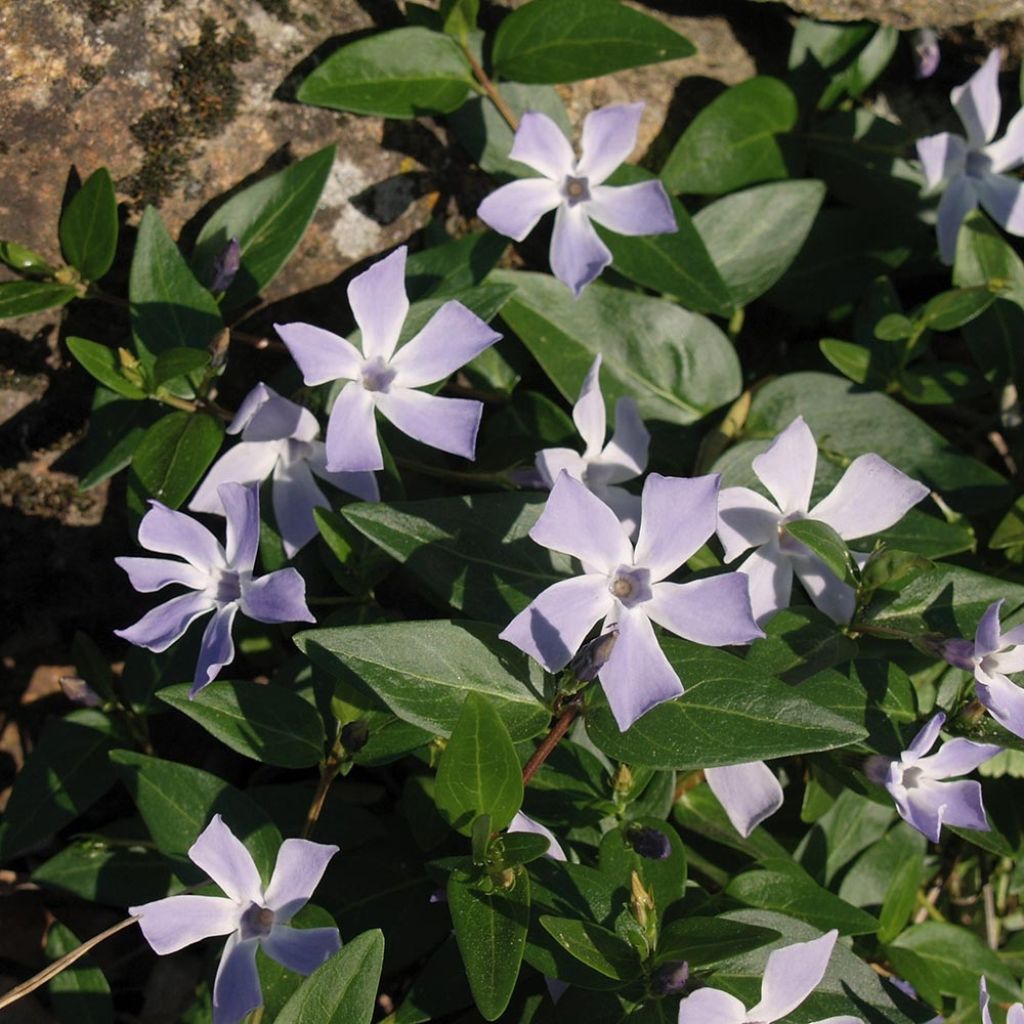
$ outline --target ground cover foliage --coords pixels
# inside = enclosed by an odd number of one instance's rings
[[[246,322],[314,216],[336,152],[327,147],[231,196],[183,248],[149,207],[139,223],[125,296],[105,291],[121,232],[115,189],[104,168],[89,174],[59,219],[64,266],[51,267],[22,240],[0,242],[0,257],[20,278],[0,285],[0,317],[86,302],[128,302],[130,337],[65,338],[97,385],[81,456],[83,489],[124,473],[132,535],[124,537],[125,588],[174,593],[139,600],[139,622],[122,624],[124,670],[109,669],[109,638],[77,637],[67,713],[45,723],[0,819],[0,861],[65,906],[96,904],[120,913],[132,976],[74,957],[84,936],[59,921],[48,932],[49,971],[22,984],[64,1021],[135,1020],[154,952],[188,959],[182,1021],[447,1022],[701,1024],[1019,1020],[1024,937],[1020,912],[1024,693],[1011,677],[1024,667],[1024,500],[1019,494],[1024,205],[1014,169],[1024,158],[1018,87],[991,56],[952,98],[967,136],[915,140],[870,102],[879,75],[910,73],[909,50],[893,28],[794,21],[787,73],[740,82],[702,108],[656,167],[630,166],[640,106],[608,107],[573,125],[554,85],[692,54],[693,44],[641,9],[610,0],[531,0],[499,20],[473,0],[444,0],[438,10],[406,3],[407,26],[360,37],[327,54],[297,88],[299,102],[392,118],[434,117],[492,180],[479,232],[447,239],[434,229],[357,269],[329,332],[305,321],[295,296],[254,374]]]

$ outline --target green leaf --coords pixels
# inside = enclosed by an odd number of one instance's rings
[[[558,941],[561,946],[574,957],[604,976],[620,981],[628,981],[637,977],[640,971],[639,957],[631,944],[615,933],[592,922],[542,914],[539,918],[541,926]]]
[[[891,26],[878,26],[871,38],[850,64],[833,76],[831,81],[818,103],[818,110],[828,110],[834,103],[845,95],[854,98],[858,97],[870,86],[887,67],[896,49],[899,39],[899,32]]]
[[[785,525],[785,531],[808,548],[823,561],[836,577],[847,582],[852,582],[851,557],[847,545],[835,530],[826,523],[811,519],[793,521]]]
[[[1024,263],[1000,232],[982,212],[975,210],[965,218],[958,235],[953,277],[954,284],[961,288],[983,286],[1020,305],[1024,305]]]
[[[146,392],[123,375],[121,364],[115,351],[104,345],[79,337],[71,336],[66,339],[68,347],[74,357],[86,371],[98,381],[122,397],[130,399],[140,399],[146,397]]]
[[[436,807],[451,826],[466,835],[470,834],[473,822],[479,816],[488,815],[492,830],[499,831],[505,828],[520,808],[523,797],[522,768],[513,743],[502,720],[485,697],[478,693],[469,692],[466,696],[458,719],[438,765],[435,790]]]
[[[487,698],[516,742],[533,737],[550,722],[550,714],[540,699],[545,674],[535,662],[497,637],[497,628],[479,623],[431,621],[305,630],[293,639],[312,661],[337,678],[376,695],[400,718],[433,733],[450,736],[460,716],[466,696],[473,692]]]
[[[702,109],[688,126],[673,148],[659,175],[671,193],[720,195],[756,183],[789,177],[786,162],[776,136],[791,130],[795,125],[798,111],[795,96],[784,82],[769,76],[758,76],[731,87]]]
[[[774,679],[763,677],[732,655],[672,638],[662,638],[661,646],[686,688],[682,697],[660,705],[645,714],[627,732],[620,732],[603,696],[594,700],[585,717],[588,734],[605,755],[628,763],[663,769],[692,770],[774,758],[844,746],[865,737],[866,730],[806,699],[800,692]]]
[[[977,317],[992,304],[997,296],[987,285],[979,285],[942,292],[929,300],[917,315],[918,322],[931,330],[942,331],[951,331],[964,325]]]
[[[210,362],[210,356],[208,352],[192,348],[181,348],[167,349],[159,354],[152,368],[152,378],[154,388],[180,377],[184,377],[208,366]]]
[[[180,506],[204,474],[219,451],[224,431],[223,424],[207,414],[176,411],[165,416],[148,429],[132,455],[132,473],[148,494],[172,508]]]
[[[459,870],[449,876],[447,887],[448,904],[458,945],[477,1007],[485,1020],[496,1020],[506,1009],[519,974],[530,917],[530,879],[525,868],[514,869],[507,887],[493,887],[491,891],[484,891]]]
[[[872,350],[864,346],[839,339],[826,338],[819,341],[819,348],[830,364],[855,383],[861,384],[876,383],[871,372]]]
[[[688,425],[735,398],[741,390],[741,374],[735,351],[723,333],[708,318],[685,311],[675,304],[595,282],[576,300],[562,283],[547,275],[517,271],[497,271],[489,278],[499,283],[516,285],[516,292],[502,309],[502,319],[520,338],[567,401],[575,402],[583,380],[598,352],[603,355],[602,389],[607,407],[612,410],[618,398],[627,394],[635,399],[643,418]]]
[[[989,546],[994,549],[1004,549],[1024,544],[1024,496],[1017,498],[1010,509],[997,525],[988,542]]]
[[[494,841],[491,848],[499,858],[499,862],[505,866],[513,866],[531,862],[547,854],[550,847],[550,840],[544,835],[528,833],[506,833],[501,838]]]
[[[832,885],[839,872],[864,850],[882,839],[896,815],[888,802],[880,803],[847,789],[842,791],[830,808],[819,817],[797,848],[795,856],[806,870],[825,885]]]
[[[930,405],[946,405],[964,401],[988,392],[989,386],[979,372],[968,367],[937,363],[928,363],[926,371],[904,370],[898,377],[901,393],[909,400],[917,404]]]
[[[879,915],[878,941],[884,944],[889,943],[899,936],[917,905],[917,896],[922,874],[920,856],[905,856],[894,865],[890,863],[889,870],[890,883],[885,895]]]
[[[47,985],[54,1010],[60,1020],[77,1024],[112,1024],[114,1015],[110,989],[102,971],[93,964],[91,955],[76,961],[52,978]],[[46,938],[46,956],[51,961],[58,960],[79,946],[80,941],[71,930],[56,920],[49,928]]]
[[[124,750],[115,750],[109,756],[144,820],[154,843],[161,852],[184,863],[189,848],[218,812],[233,833],[247,846],[265,883],[269,881],[281,841],[281,835],[262,809],[250,798],[218,777],[193,767]],[[202,878],[202,873],[193,868],[189,872],[193,879]],[[179,875],[186,867],[175,868]]]
[[[657,961],[685,960],[692,969],[707,969],[738,955],[761,947],[779,938],[779,933],[771,929],[710,917],[689,917],[673,921],[663,928],[657,945]]]
[[[95,391],[86,439],[75,451],[79,475],[79,486],[84,492],[129,465],[133,454],[149,427],[162,416],[162,407],[155,403],[127,399],[100,385]]]
[[[279,686],[247,682],[217,681],[201,690],[193,698],[189,697],[190,684],[180,684],[163,689],[157,695],[161,700],[185,714],[234,751],[260,762],[287,768],[304,768],[318,763],[323,759],[325,739],[322,720],[315,707],[296,693]]]
[[[441,6],[440,10],[444,31],[460,40],[464,44],[468,43],[469,33],[475,29],[479,12],[479,0],[441,0]]]
[[[117,204],[113,182],[106,168],[101,167],[90,176],[71,200],[61,216],[58,229],[61,246],[64,256],[81,274],[86,282],[96,281],[103,277],[111,267],[116,253],[118,234]]]
[[[882,317],[875,326],[873,334],[877,339],[885,341],[900,341],[911,337],[914,332],[914,324],[909,318],[900,313],[891,313]]]
[[[130,273],[129,292],[132,329],[138,359],[148,370],[159,354],[169,349],[183,347],[206,348],[212,339],[223,327],[219,309],[213,297],[196,279],[155,209],[147,207],[141,220]]]
[[[420,27],[405,27],[375,34],[348,44],[335,51],[304,80],[297,93],[300,102],[342,110],[391,118],[411,118],[429,114],[447,113],[457,109],[466,99],[474,81],[468,61],[457,43],[449,36]]]
[[[613,0],[533,0],[504,18],[495,37],[492,58],[495,71],[502,77],[522,82],[541,83],[563,83],[594,77],[629,68],[690,56],[696,51],[689,41],[659,21]]]
[[[676,830],[664,821],[646,816],[640,816],[605,833],[599,848],[599,868],[628,890],[632,873],[636,873],[647,891],[653,896],[655,914],[660,922],[666,911],[683,896],[687,881],[686,851]],[[670,851],[664,858],[657,859],[644,856],[634,848],[634,838],[639,830],[660,834]]]
[[[373,930],[361,934],[351,941],[306,979],[276,1017],[276,1024],[305,1024],[314,1020],[319,1024],[370,1024],[374,1014],[378,986],[383,965],[384,937],[380,930]]]
[[[241,255],[240,270],[220,302],[224,309],[237,308],[258,294],[272,280],[295,250],[314,215],[336,155],[336,147],[331,145],[246,188],[217,209],[202,227],[191,261],[200,281],[212,280],[214,263],[233,237],[239,240]]]
[[[29,314],[64,305],[79,294],[76,286],[59,284],[54,282],[16,281],[0,283],[0,320]]]
[[[699,211],[693,221],[722,277],[731,290],[736,306],[744,306],[771,288],[785,273],[797,256],[808,237],[825,195],[825,187],[820,181],[794,180],[756,186],[719,199]]]
[[[498,262],[507,247],[508,239],[489,230],[465,235],[409,255],[406,264],[406,285],[410,302],[414,304],[422,298],[452,297],[479,285]]]
[[[31,277],[51,277],[55,272],[42,255],[18,243],[10,241],[0,241],[0,261],[20,274]]]
[[[117,779],[107,760],[116,738],[111,723],[98,709],[79,709],[63,717],[49,719],[17,778],[0,823],[0,860],[6,861],[25,851],[50,839],[53,834],[76,819],[109,790]]]

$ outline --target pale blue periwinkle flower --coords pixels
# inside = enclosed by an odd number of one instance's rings
[[[315,475],[341,490],[367,501],[378,501],[379,491],[372,472],[331,472],[326,469],[326,447],[318,438],[320,427],[311,411],[285,398],[263,383],[259,383],[246,396],[227,430],[228,434],[241,434],[241,442],[230,449],[211,467],[188,506],[192,511],[224,515],[218,491],[223,482],[259,483],[272,475],[272,499],[275,518],[286,554],[290,558],[318,533],[313,508],[329,508],[330,504],[316,483]]]
[[[1024,737],[1024,690],[1008,679],[1008,673],[1024,671],[1024,626],[1018,626],[1002,633],[998,616],[1004,600],[998,600],[988,607],[979,622],[969,660],[974,673],[976,694],[979,700],[1003,727],[1018,736]]]
[[[998,745],[976,743],[961,737],[946,741],[935,754],[927,754],[938,738],[947,716],[940,711],[931,718],[897,759],[891,760],[881,756],[870,757],[864,768],[868,776],[885,787],[893,798],[900,817],[933,842],[938,842],[942,824],[982,831],[990,830],[982,803],[981,787],[978,781],[959,779],[1002,751]]]
[[[338,847],[296,838],[286,839],[281,845],[269,884],[265,888],[250,853],[217,813],[187,852],[189,857],[225,893],[224,897],[177,895],[129,908],[130,915],[137,917],[144,936],[157,955],[170,954],[205,938],[228,935],[213,988],[213,1024],[235,1024],[263,1003],[256,963],[257,948],[290,970],[307,976],[340,948],[340,937],[337,927],[299,929],[288,926],[293,916],[307,903]]]
[[[763,635],[751,616],[747,578],[739,573],[728,573],[678,584],[666,580],[705,543],[715,529],[719,475],[685,479],[649,474],[641,498],[641,521],[635,546],[611,509],[563,469],[529,536],[544,547],[574,556],[582,563],[584,574],[550,585],[506,627],[500,636],[523,650],[550,672],[558,672],[567,665],[596,622],[604,619],[603,633],[614,627],[619,631],[611,652],[597,674],[621,731],[654,706],[683,693],[683,684],[658,643],[651,622],[687,639],[710,646],[745,644]]]
[[[184,585],[190,592],[173,598],[152,609],[134,625],[114,633],[132,643],[160,654],[181,637],[196,618],[214,613],[203,634],[191,693],[192,697],[235,658],[231,629],[237,612],[264,623],[316,622],[305,603],[305,582],[294,568],[282,569],[257,578],[253,575],[259,540],[259,495],[257,486],[228,483],[220,486],[219,495],[226,517],[226,544],[222,546],[208,529],[189,516],[154,501],[139,525],[138,539],[141,546],[150,551],[178,556],[182,561],[162,558],[122,557],[115,559],[137,591],[149,594],[172,584]]]
[[[702,988],[684,998],[679,1005],[678,1024],[772,1024],[788,1016],[807,999],[823,978],[839,932],[834,929],[810,942],[797,943],[774,950],[769,955],[763,976],[760,1002],[748,1011],[740,1000],[731,994],[712,988]],[[813,1024],[864,1024],[858,1017],[840,1015],[817,1021]]]
[[[774,773],[762,760],[749,763],[704,769],[705,779],[735,829],[745,838],[763,821],[776,812],[783,805],[784,797],[782,788]]]
[[[318,327],[302,323],[274,325],[310,387],[338,380],[346,381],[331,408],[326,435],[326,469],[331,472],[358,472],[382,469],[384,465],[374,414],[378,411],[399,430],[422,443],[468,459],[474,458],[476,437],[483,408],[479,401],[438,396],[419,389],[448,377],[502,337],[464,305],[454,299],[444,303],[417,334],[399,348],[397,343],[410,306],[405,289],[406,246],[401,246],[351,281],[346,291],[355,321],[362,331],[361,351],[346,339]]]
[[[759,625],[777,611],[789,606],[794,572],[815,605],[836,622],[848,622],[855,608],[855,592],[804,545],[786,532],[786,525],[797,520],[818,520],[833,528],[843,540],[851,540],[879,532],[897,523],[929,490],[875,454],[865,454],[855,458],[831,493],[810,509],[811,495],[816,473],[818,445],[803,418],[798,416],[751,465],[756,475],[774,498],[774,502],[746,487],[725,488],[720,495],[718,531],[727,564],[751,547],[756,548],[739,568],[749,577],[752,606]]]
[[[567,447],[544,449],[536,454],[535,465],[545,485],[550,489],[563,469],[571,476],[581,481],[606,504],[610,506],[631,535],[635,533],[640,517],[640,497],[618,485],[642,475],[647,465],[650,436],[641,419],[635,402],[630,396],[622,396],[616,401],[614,435],[606,444],[606,411],[599,380],[602,357],[598,353],[584,380],[572,414],[574,422],[585,445],[583,454]]]
[[[980,982],[979,1001],[982,1024],[993,1024],[990,1008],[990,997],[987,984],[987,978],[983,975]],[[1024,1024],[1024,1005],[1020,1002],[1016,1002],[1009,1007],[1006,1018],[1006,1024]]]
[[[676,232],[677,224],[669,198],[661,182],[654,180],[616,187],[603,184],[634,150],[643,102],[605,107],[587,114],[582,129],[581,155],[577,160],[571,145],[555,122],[545,114],[529,110],[522,116],[509,156],[535,169],[542,177],[520,179],[499,188],[482,201],[477,215],[495,231],[519,241],[523,241],[547,212],[557,210],[549,254],[552,272],[577,295],[611,263],[612,255],[593,227],[591,220],[620,235],[646,235]]]
[[[526,833],[539,835],[548,839],[550,845],[545,855],[552,859],[563,862],[567,860],[565,853],[556,837],[546,826],[528,816],[520,810],[514,816],[506,830],[509,833]]]
[[[930,191],[944,188],[937,212],[937,234],[941,259],[948,265],[954,263],[958,231],[965,217],[980,204],[1007,232],[1024,236],[1024,184],[1018,178],[1004,174],[1024,163],[1024,110],[1019,110],[1011,120],[1002,139],[993,142],[1000,121],[1001,105],[998,83],[1000,56],[998,51],[992,51],[982,67],[964,84],[951,90],[951,101],[967,133],[967,137],[945,132],[921,138],[916,145]]]

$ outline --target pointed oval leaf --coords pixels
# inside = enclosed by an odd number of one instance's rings
[[[0,320],[29,314],[63,306],[79,294],[74,286],[42,281],[13,281],[0,284]]]
[[[207,414],[176,411],[165,416],[148,429],[133,453],[132,460],[133,474],[148,495],[176,509],[186,499],[218,453],[224,433],[223,424]]]
[[[52,978],[47,986],[57,1018],[62,1021],[74,1021],[78,1024],[112,1024],[114,1017],[113,1006],[109,985],[102,971],[94,965],[90,955],[76,961]],[[51,961],[58,960],[82,944],[71,930],[59,922],[54,922],[49,928],[46,938],[46,956]]]
[[[117,205],[113,182],[106,168],[101,167],[90,176],[71,200],[60,219],[58,231],[62,250],[68,262],[78,270],[85,281],[97,281],[110,269],[116,253],[118,234]]]
[[[146,392],[124,376],[116,353],[107,346],[82,338],[72,336],[67,338],[68,347],[74,357],[85,370],[99,382],[123,397],[130,399],[140,399],[145,397]]]
[[[620,981],[628,981],[637,977],[640,971],[639,957],[631,944],[615,933],[589,921],[545,915],[539,917],[540,925],[571,955],[602,975]]]

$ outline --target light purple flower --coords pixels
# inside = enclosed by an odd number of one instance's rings
[[[932,76],[937,70],[941,61],[941,51],[938,37],[935,31],[929,28],[920,28],[911,33],[910,41],[915,69],[915,77],[920,80],[926,79]]]
[[[677,224],[668,195],[659,180],[652,180],[615,188],[602,184],[634,150],[643,102],[624,105],[610,106],[589,113],[584,121],[579,160],[556,122],[544,114],[528,110],[522,117],[509,156],[535,169],[542,177],[520,179],[498,188],[481,203],[477,215],[494,230],[522,242],[546,212],[557,209],[550,249],[550,262],[554,275],[570,287],[576,296],[610,264],[613,258],[591,223],[592,219],[613,232],[626,235],[644,235],[676,232]]]
[[[584,574],[551,585],[511,621],[500,635],[537,660],[549,673],[564,669],[596,622],[604,618],[603,632],[615,626],[619,632],[607,661],[597,673],[620,729],[625,730],[650,708],[683,693],[683,686],[657,641],[651,622],[694,642],[712,646],[745,644],[763,635],[751,616],[746,576],[733,572],[680,584],[664,581],[702,546],[714,530],[719,475],[685,479],[649,474],[643,489],[641,522],[635,548],[613,511],[579,482],[563,470],[529,536],[540,545],[579,558]]]
[[[948,265],[954,262],[959,228],[965,217],[980,204],[1003,228],[1014,235],[1024,235],[1024,182],[1003,173],[1024,163],[1024,111],[1018,111],[1011,120],[1002,139],[993,143],[1000,119],[1001,103],[998,85],[1000,58],[998,51],[992,51],[982,67],[964,84],[951,90],[951,101],[967,133],[967,137],[945,132],[922,138],[916,144],[929,190],[944,188],[937,215],[937,232],[941,259]]]
[[[335,473],[327,470],[325,444],[318,440],[319,426],[312,412],[278,394],[261,382],[245,397],[227,431],[230,435],[241,433],[241,442],[224,454],[210,469],[187,507],[193,511],[224,515],[217,489],[225,482],[258,483],[273,475],[272,498],[275,518],[286,554],[290,558],[317,534],[313,508],[329,508],[330,504],[314,480],[314,474],[341,490],[368,501],[379,500],[377,483],[372,472]]]
[[[999,616],[1003,599],[989,605],[979,622],[970,659],[974,674],[976,692],[979,700],[1003,727],[1018,736],[1024,737],[1024,690],[1008,679],[1008,673],[1024,671],[1024,626],[1017,626],[1004,633],[1000,629]]]
[[[679,1007],[678,1024],[770,1024],[790,1015],[812,992],[823,978],[839,932],[833,930],[810,942],[796,943],[770,952],[763,976],[760,1002],[748,1011],[739,999],[723,991],[711,988],[702,988],[683,999]],[[842,1014],[819,1021],[813,1024],[863,1024],[859,1018]]]
[[[217,813],[187,852],[190,859],[222,889],[227,898],[195,895],[177,895],[129,908],[129,913],[138,919],[143,935],[156,953],[164,956],[205,938],[228,935],[213,989],[213,1024],[234,1024],[263,1003],[256,963],[256,947],[287,968],[307,976],[341,947],[338,928],[295,929],[287,923],[307,903],[338,847],[296,838],[286,839],[281,845],[269,884],[265,888],[250,854]]]
[[[138,541],[148,551],[179,556],[185,561],[142,557],[120,557],[114,561],[127,572],[132,586],[141,593],[155,592],[171,584],[181,584],[190,590],[155,607],[134,625],[114,633],[134,644],[160,653],[182,636],[194,620],[210,612],[214,613],[203,635],[191,696],[214,679],[221,669],[235,658],[231,630],[237,611],[263,623],[316,622],[305,602],[304,578],[293,568],[282,569],[254,579],[253,573],[259,540],[259,496],[257,486],[228,483],[220,486],[219,496],[226,515],[226,546],[221,546],[212,533],[194,519],[155,500],[139,525]]]
[[[745,839],[763,821],[772,815],[782,806],[784,798],[782,787],[774,774],[763,761],[704,769],[706,781],[734,827]]]
[[[404,282],[407,248],[403,245],[353,279],[346,290],[353,315],[362,332],[361,351],[343,337],[305,323],[274,325],[302,372],[306,385],[314,386],[337,380],[348,381],[335,398],[326,433],[326,469],[331,472],[356,472],[378,470],[384,465],[375,423],[375,409],[402,432],[430,446],[472,460],[483,405],[478,401],[437,396],[418,389],[446,378],[502,337],[462,304],[453,300],[445,302],[415,336],[395,351],[409,308]]]
[[[830,525],[845,541],[882,531],[898,522],[908,510],[928,494],[928,489],[873,453],[855,458],[830,494],[809,510],[817,463],[817,445],[803,418],[798,416],[751,465],[754,471],[774,499],[775,503],[746,487],[724,488],[719,499],[718,534],[725,550],[725,562],[731,562],[750,547],[756,548],[739,569],[749,576],[752,606],[759,625],[779,609],[789,606],[794,571],[815,605],[836,622],[848,622],[854,610],[855,590],[835,576],[815,554],[785,531],[786,524],[796,520],[813,519]]]
[[[536,467],[546,487],[550,489],[563,469],[571,476],[581,481],[606,504],[610,506],[631,535],[635,534],[640,514],[640,497],[617,485],[641,475],[646,468],[650,436],[641,419],[635,401],[627,396],[620,397],[616,404],[614,436],[606,445],[606,411],[599,380],[602,357],[598,353],[585,378],[577,401],[573,409],[573,420],[585,444],[583,455],[570,448],[550,448],[538,452],[535,459]]]
[[[986,977],[982,976],[980,983],[979,1001],[982,1020],[982,1024],[993,1024],[989,1007],[990,1001]],[[1006,1024],[1024,1024],[1024,1005],[1020,1002],[1016,1002],[1007,1010]]]
[[[1000,752],[1002,748],[993,744],[981,744],[962,738],[949,739],[935,755],[927,753],[934,745],[947,716],[940,711],[922,728],[906,750],[894,761],[877,755],[869,759],[864,768],[871,779],[885,786],[895,802],[898,812],[903,819],[933,842],[938,842],[942,824],[984,831],[989,830],[983,806],[980,783],[971,780],[945,781],[967,774]]]
[[[531,818],[521,811],[515,814],[507,829],[507,833],[529,833],[543,836],[549,840],[549,846],[546,856],[558,861],[567,861],[565,853],[557,839],[551,831],[541,823]]]

